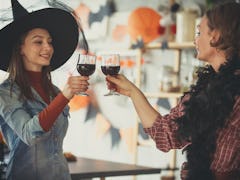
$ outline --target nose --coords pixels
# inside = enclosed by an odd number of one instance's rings
[[[44,46],[44,49],[49,51],[53,50],[53,47],[51,43],[45,42],[43,48]]]

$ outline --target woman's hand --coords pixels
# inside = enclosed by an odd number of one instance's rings
[[[89,83],[88,84],[89,77],[85,76],[70,76],[68,79],[68,80],[62,92],[65,97],[70,100],[74,95],[80,92],[84,92],[88,89]]]
[[[120,74],[119,74],[115,76],[106,76],[106,78],[108,89],[114,90],[119,93],[123,95],[125,95],[131,97],[132,94],[134,90],[138,89],[137,88],[134,84],[127,79],[124,75]]]

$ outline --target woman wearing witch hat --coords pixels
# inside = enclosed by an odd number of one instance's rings
[[[78,25],[73,15],[66,11],[55,8],[47,8],[29,13],[21,6],[17,0],[12,0],[12,6],[14,21],[9,24],[0,30],[0,70],[8,71],[9,76],[0,86],[0,124],[2,133],[6,143],[10,149],[9,160],[7,167],[7,179],[12,180],[66,180],[71,179],[65,157],[63,156],[62,145],[63,141],[68,125],[68,121],[69,109],[67,105],[70,99],[78,92],[86,91],[88,87],[88,77],[73,76],[69,77],[67,83],[62,91],[52,84],[51,80],[50,71],[55,70],[67,61],[73,53],[77,45],[79,36]],[[86,39],[82,40],[86,43]]]

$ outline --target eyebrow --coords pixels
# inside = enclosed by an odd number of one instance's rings
[[[38,38],[45,38],[43,36],[39,35],[35,35],[31,38],[33,39]],[[48,39],[52,40],[52,38],[50,36],[46,39]]]

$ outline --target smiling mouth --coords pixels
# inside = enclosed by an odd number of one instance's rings
[[[50,59],[50,55],[46,54],[47,55],[41,55],[39,56],[45,59]]]

